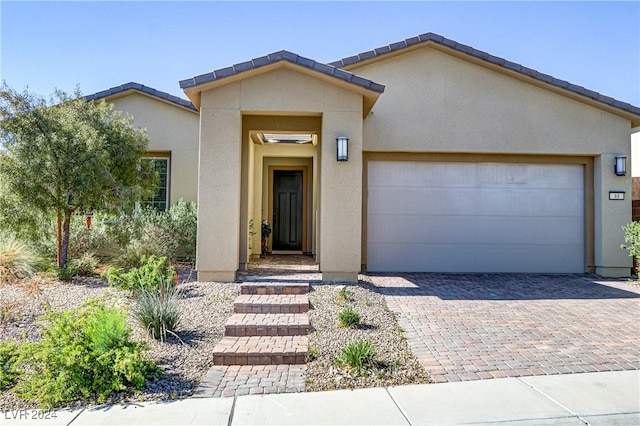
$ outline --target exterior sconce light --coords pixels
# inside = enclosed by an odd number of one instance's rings
[[[615,159],[615,174],[618,176],[625,176],[626,174],[626,157],[624,156],[616,156]]]
[[[348,143],[349,139],[346,137],[343,136],[336,138],[337,146],[337,161],[348,161]]]

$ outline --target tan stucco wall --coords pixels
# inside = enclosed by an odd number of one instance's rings
[[[171,160],[169,184],[170,188],[169,200],[171,205],[182,199],[190,202],[197,200],[197,175],[199,132],[199,114],[151,97],[135,92],[130,92],[125,96],[109,100],[116,110],[126,112],[134,117],[134,124],[138,127],[147,129],[147,135],[150,140],[148,150],[157,152],[170,153]]]
[[[613,172],[613,157],[617,154],[630,155],[630,121],[589,105],[430,48],[426,47],[390,59],[372,63],[352,70],[359,75],[385,85],[386,89],[364,123],[364,150],[372,152],[432,152],[455,153],[576,155],[591,155],[594,159],[594,199],[595,271],[607,275],[629,275],[631,263],[627,253],[619,247],[623,240],[622,226],[630,221],[630,173],[625,177],[617,177]],[[608,193],[612,190],[625,190],[629,195],[624,201],[608,201]]]
[[[356,281],[360,265],[362,166],[362,96],[290,68],[286,67],[205,91],[201,95],[201,133],[199,189],[199,222],[197,266],[200,280],[211,279],[229,281],[235,279],[235,272],[248,257],[248,226],[250,218],[263,217],[264,195],[264,157],[296,157],[313,158],[314,201],[311,207],[318,210],[308,226],[316,226],[317,239],[310,242],[317,250],[317,257],[324,278]],[[247,130],[261,130],[246,128],[242,131],[243,115],[274,116],[274,121],[285,120],[287,116],[321,116],[320,140],[317,147],[285,147],[271,148],[252,146]],[[335,159],[335,139],[338,135],[351,138],[349,162],[339,164]],[[293,148],[301,148],[307,152],[294,153]],[[242,189],[250,194],[243,199]],[[247,159],[253,156],[253,166]]]

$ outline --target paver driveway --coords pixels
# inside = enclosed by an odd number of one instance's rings
[[[612,280],[590,275],[468,274],[408,274],[368,274],[371,280],[385,296],[389,308],[395,312],[414,352],[436,382],[454,381],[516,376],[640,369],[640,286],[623,280]]]

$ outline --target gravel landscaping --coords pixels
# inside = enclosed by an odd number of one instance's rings
[[[373,291],[373,287],[362,281],[358,284],[314,284],[309,297],[312,308],[309,312],[311,329],[309,334],[311,358],[307,364],[306,391],[312,391],[389,386],[430,382],[429,376],[410,349],[397,323],[394,313],[387,309],[383,296]],[[373,365],[359,373],[345,368],[338,369],[334,364],[334,358],[350,343],[356,341],[367,341],[372,344],[376,352]],[[351,307],[361,315],[360,324],[355,327],[346,327],[339,325],[338,314],[347,307]]]
[[[429,376],[411,352],[398,327],[394,314],[387,309],[382,296],[366,283],[362,282],[358,285],[346,285],[348,298],[337,298],[341,285],[314,284],[310,295],[310,348],[314,356],[307,364],[307,391],[382,386],[429,382]],[[130,319],[134,339],[148,341],[150,349],[145,353],[163,369],[163,377],[148,382],[146,387],[136,394],[115,394],[108,402],[176,399],[190,396],[212,365],[212,350],[224,335],[224,324],[233,312],[233,302],[240,291],[237,283],[196,283],[189,269],[179,270],[182,284],[181,321],[177,331],[178,338],[173,336],[162,342],[146,338],[144,332]],[[35,341],[39,339],[39,333],[35,319],[44,313],[43,302],[58,310],[75,308],[88,298],[105,297],[107,301],[128,311],[131,302],[126,293],[108,285],[104,279],[95,278],[76,278],[70,283],[41,283],[37,286],[0,286],[0,340]],[[367,340],[373,344],[376,350],[375,364],[363,373],[336,369],[333,359],[350,341]],[[347,306],[351,306],[362,315],[359,327],[347,328],[338,326],[338,313]],[[29,403],[19,399],[9,391],[0,393],[0,411],[32,408]]]

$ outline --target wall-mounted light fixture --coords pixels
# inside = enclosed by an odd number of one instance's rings
[[[625,176],[626,174],[626,157],[624,156],[616,156],[615,159],[615,168],[614,168],[616,176]]]
[[[348,143],[349,139],[346,137],[343,136],[336,138],[337,146],[337,161],[348,161]]]

